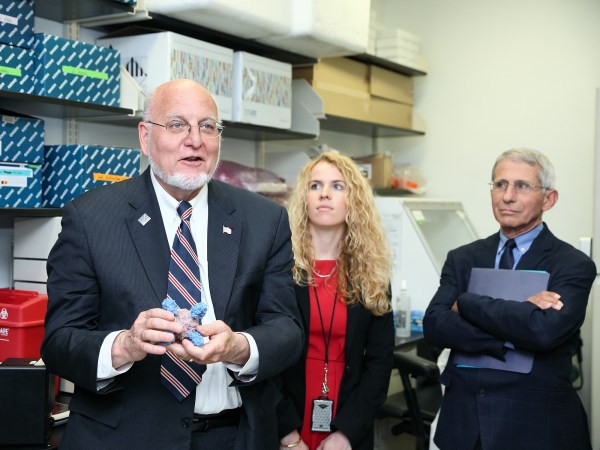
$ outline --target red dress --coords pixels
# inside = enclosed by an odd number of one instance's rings
[[[320,442],[331,433],[311,431],[312,402],[321,396],[324,375],[325,343],[321,321],[322,316],[325,334],[328,338],[333,310],[333,303],[336,296],[337,273],[333,273],[330,277],[324,278],[315,276],[317,296],[312,286],[309,287],[310,307],[309,335],[306,366],[306,392],[304,418],[301,433],[302,439],[311,450],[316,449]],[[347,310],[346,305],[337,293],[337,300],[329,345],[328,382],[329,391],[328,398],[333,400],[333,417],[335,417],[338,403],[338,395],[345,364],[345,340],[347,317]],[[328,274],[334,270],[336,261],[332,260],[315,261],[315,268],[318,273],[324,275]],[[321,316],[318,314],[320,305]]]

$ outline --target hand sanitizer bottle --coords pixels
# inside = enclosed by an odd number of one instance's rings
[[[400,291],[395,295],[396,303],[396,336],[399,338],[408,338],[411,334],[411,301],[407,289],[407,283],[405,279],[401,281]]]

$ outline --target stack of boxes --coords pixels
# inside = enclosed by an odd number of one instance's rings
[[[324,58],[312,67],[294,68],[292,77],[306,79],[323,100],[325,114],[365,122],[407,129],[412,129],[413,80],[408,76],[365,63],[346,58]]]
[[[232,91],[233,51],[227,48],[208,43],[171,32],[161,32],[122,37],[109,37],[95,41],[100,45],[118,50],[121,57],[121,63],[134,78],[143,91],[148,92],[160,84],[169,80],[184,78],[195,80],[204,86],[214,97],[219,109],[221,119],[231,120],[232,114]]]
[[[43,294],[47,293],[46,283],[47,279],[46,265],[48,256],[52,247],[56,241],[61,230],[61,217],[42,217],[20,218],[16,217],[14,225],[12,271],[13,287],[18,290],[34,291]]]
[[[424,61],[420,53],[421,44],[420,37],[415,34],[399,28],[378,31],[375,41],[375,55],[379,57],[393,62],[397,64],[417,70],[422,71],[426,70]]]
[[[140,167],[140,153],[138,149],[73,144],[67,145],[45,146],[45,159],[43,169],[43,207],[63,207],[66,203],[93,188],[121,181],[139,175]]]
[[[195,80],[205,87],[214,97],[219,110],[219,119],[283,129],[291,128],[292,90],[292,65],[244,52],[234,52],[230,49],[171,32],[160,32],[116,37],[107,37],[96,41],[100,45],[116,49],[120,52],[122,64],[142,88],[146,92],[167,81],[182,78]]]
[[[34,0],[2,0],[0,4],[0,90],[58,98],[88,104],[120,106],[120,56],[117,50],[46,34],[34,34]],[[133,176],[139,174],[139,150],[86,146],[61,146],[44,148],[44,120],[0,110],[0,207],[24,208],[49,207],[62,207],[66,202],[93,187]]]
[[[82,102],[113,106],[119,106],[120,88],[119,56],[117,51],[55,36],[34,33],[34,0],[10,0],[0,2],[0,90],[54,97]]]
[[[89,103],[113,106],[120,106],[120,82],[119,53],[114,50],[90,44],[45,34],[35,34],[34,54],[37,61],[34,74],[37,81],[37,94],[39,95]]]
[[[34,94],[38,91],[34,75],[35,61],[32,49],[34,44],[34,21],[33,0],[16,0],[5,2],[0,2],[0,90],[7,90],[21,93]]]
[[[0,207],[28,207],[33,208],[42,206],[42,166],[44,154],[44,121],[36,118],[16,115],[5,111],[0,111]]]

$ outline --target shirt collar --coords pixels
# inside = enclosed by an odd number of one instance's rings
[[[157,196],[157,198],[163,219],[167,223],[172,223],[180,220],[177,208],[180,202],[170,195],[157,180],[156,177],[152,171],[150,171],[152,183]],[[206,184],[195,197],[188,201],[196,211],[207,208],[208,196],[208,189]],[[192,222],[195,217],[192,213]]]
[[[517,248],[522,255],[528,250],[535,239],[541,232],[543,229],[543,223],[541,223],[535,227],[527,232],[514,238]],[[498,253],[501,252],[508,238],[501,230],[500,233],[500,240],[498,249]]]

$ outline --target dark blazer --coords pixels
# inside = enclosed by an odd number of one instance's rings
[[[61,450],[84,448],[88,450],[112,448],[189,449],[191,437],[190,423],[193,416],[195,393],[180,403],[161,385],[159,371],[161,356],[149,355],[100,392],[96,390],[96,375],[99,352],[104,338],[112,331],[129,328],[141,311],[160,306],[166,295],[170,250],[149,171],[142,176],[88,192],[65,206],[63,213],[62,230],[48,260],[48,301],[42,356],[50,371],[75,383],[75,392],[70,405],[71,415],[61,445]],[[241,450],[278,448],[275,408],[281,394],[271,378],[298,360],[302,345],[302,333],[291,275],[293,261],[287,213],[283,208],[260,196],[217,181],[208,184],[208,253],[210,288],[217,319],[223,320],[235,331],[244,331],[254,336],[260,355],[258,376],[253,382],[239,386],[244,407],[235,448]],[[151,218],[144,226],[138,220],[144,213]],[[223,232],[223,226],[231,228],[231,234]]]
[[[374,316],[360,304],[348,306],[345,348],[346,367],[341,382],[336,415],[332,423],[332,429],[342,431],[349,440],[354,450],[367,450],[374,448],[374,420],[376,411],[386,398],[393,364],[394,336],[393,316],[391,311],[383,316]],[[279,406],[278,412],[280,437],[284,436],[294,429],[301,429],[304,414],[306,354],[307,350],[310,312],[309,290],[307,286],[296,286],[296,293],[305,332],[305,343],[302,355],[298,363],[285,371],[282,377],[285,399]]]
[[[545,224],[542,231],[519,261],[516,270],[544,270],[550,274],[548,290],[560,294],[564,307],[559,311],[553,309],[543,310],[531,303],[498,299],[466,293],[472,267],[493,268],[499,241],[499,233],[451,251],[442,270],[440,286],[426,311],[423,324],[425,339],[435,346],[502,357],[504,341],[535,353],[532,371],[526,374],[490,369],[458,368],[452,362],[452,354],[441,378],[445,391],[434,442],[443,450],[472,450],[480,434],[484,450],[566,450],[591,448],[586,413],[569,379],[579,330],[584,320],[589,293],[596,274],[595,264],[580,251],[555,237]],[[458,300],[459,315],[450,311],[450,307]]]

